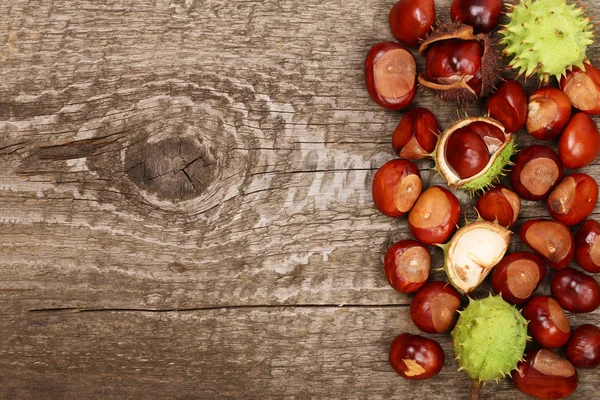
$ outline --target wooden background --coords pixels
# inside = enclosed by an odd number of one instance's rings
[[[384,278],[381,259],[389,243],[409,236],[405,220],[387,219],[374,209],[369,188],[374,173],[392,154],[391,133],[403,114],[382,110],[369,99],[364,86],[362,64],[371,44],[392,39],[386,19],[393,0],[2,0],[0,6],[0,399],[319,399],[467,398],[469,382],[453,359],[449,335],[435,335],[446,351],[447,362],[440,376],[426,382],[408,382],[396,376],[387,362],[388,344],[403,331],[417,333],[408,313],[409,297],[391,290]],[[415,103],[432,108],[445,128],[457,118],[456,104],[436,102],[429,94],[420,94]],[[574,399],[596,399],[599,371],[580,371],[581,383]],[[485,399],[524,399],[508,382],[485,385]],[[542,205],[526,201],[518,227],[524,219],[548,215]],[[600,321],[600,313],[569,317],[573,326]],[[427,186],[439,182],[427,161],[420,163]],[[448,21],[449,0],[437,1],[438,17]],[[595,17],[599,0],[582,0]],[[589,50],[591,61],[600,62],[597,44]],[[583,171],[600,177],[598,163]],[[432,250],[435,266],[440,266],[440,250]],[[515,236],[511,250],[523,248]],[[479,114],[482,105],[464,111]],[[520,144],[532,142],[521,133]],[[461,194],[465,207],[472,202]]]

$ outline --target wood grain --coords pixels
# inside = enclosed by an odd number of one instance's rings
[[[401,330],[414,330],[405,312],[411,297],[395,293],[385,282],[380,261],[389,243],[410,236],[405,221],[383,218],[373,207],[369,186],[376,169],[393,156],[389,136],[403,114],[384,111],[371,102],[364,87],[362,65],[370,45],[391,38],[386,17],[393,0],[342,1],[106,0],[10,0],[0,5],[0,300],[2,307],[0,330],[0,398],[290,398],[380,398],[411,393],[421,398],[465,397],[464,377],[448,365],[438,379],[414,385],[394,377],[385,360],[386,346]],[[416,104],[432,108],[445,128],[457,119],[457,107],[420,92]],[[508,384],[486,386],[490,398],[519,398],[519,393]],[[548,215],[542,204],[526,202],[517,229],[524,219]],[[592,398],[592,372],[583,375],[577,398]],[[442,184],[426,161],[419,163],[426,185]],[[440,20],[447,20],[450,0],[436,2]],[[471,200],[459,193],[468,217],[474,217]],[[597,178],[600,172],[597,162],[583,171]],[[432,250],[435,266],[441,266],[441,250]],[[518,137],[521,147],[532,142],[527,134]],[[483,104],[459,112],[482,113]],[[599,313],[584,316],[586,321],[600,322]],[[598,0],[586,0],[593,17]],[[598,47],[594,44],[588,54],[596,62]],[[447,351],[449,337],[439,336]],[[524,247],[514,239],[512,250]],[[122,341],[127,351],[115,351]],[[438,271],[433,279],[445,279]]]

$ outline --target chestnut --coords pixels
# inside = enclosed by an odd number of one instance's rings
[[[421,193],[422,187],[422,183],[419,170],[411,161],[396,159],[385,163],[375,174],[372,187],[373,198],[376,206],[382,214],[391,217],[400,217],[406,214],[413,206]]]
[[[573,313],[586,313],[595,311],[600,305],[600,286],[594,278],[572,268],[567,268],[556,273],[551,282],[551,291],[552,295],[560,304],[566,310]]]
[[[573,106],[583,112],[590,114],[600,114],[600,71],[588,63],[584,63],[585,71],[576,66],[570,71],[566,71],[565,75],[561,78],[560,86],[563,91],[569,98]]]
[[[514,191],[523,199],[535,201],[545,199],[558,182],[562,179],[563,173],[563,166],[557,154],[550,147],[539,145],[534,145],[525,148],[519,152],[514,162],[515,164],[510,176],[511,185]]]
[[[436,16],[434,0],[399,0],[392,8],[389,15],[389,23],[393,34],[397,40],[410,47],[417,47],[420,41],[428,34],[432,27]]]
[[[600,135],[597,127],[595,123],[587,114],[581,113],[576,113],[573,117],[564,130],[559,140],[558,147],[560,158],[565,167],[572,169],[578,169],[586,166],[592,163],[596,158],[600,152]]]
[[[432,186],[423,192],[408,215],[408,227],[413,236],[419,241],[427,245],[440,244],[447,242],[455,231],[459,222],[460,216],[460,204],[455,195],[445,188],[438,186]]]
[[[575,368],[569,361],[562,358],[550,350],[544,349],[530,351],[525,354],[524,360],[518,363],[516,370],[512,372],[513,382],[518,389],[525,394],[540,399],[562,399],[567,397],[573,393],[577,387],[579,381],[577,372]]]
[[[547,273],[547,268],[543,260],[535,254],[530,252],[517,252],[507,256],[493,269],[492,276],[492,286],[496,294],[501,294],[504,300],[512,304],[522,304],[528,301],[545,277]]]
[[[457,312],[460,307],[460,295],[456,290],[446,282],[441,282],[435,281],[427,284],[416,293],[410,305],[411,317],[416,326],[423,331],[429,333],[440,333],[449,331],[454,327],[458,314]]]
[[[522,240],[548,263],[550,267],[556,270],[560,270],[566,268],[573,259],[574,255],[574,238],[568,226],[561,222],[557,221],[538,219],[534,219],[524,223],[520,230],[520,236]]]
[[[593,220],[587,220],[578,231],[575,237],[576,255],[577,262],[585,271],[592,273],[600,273],[600,222]]]
[[[413,293],[423,286],[426,282],[429,276],[431,260],[429,252],[423,245],[416,241],[412,240],[405,240],[393,244],[388,250],[384,258],[384,268],[386,277],[390,285],[396,290],[403,293]]]
[[[600,366],[600,328],[591,324],[584,324],[574,330],[566,348],[566,357],[576,368],[594,368]]]
[[[534,92],[529,98],[528,109],[528,114],[526,124],[527,131],[534,137],[540,140],[550,140],[555,138],[560,135],[570,119],[572,106],[569,99],[561,90],[551,87],[543,87]]]
[[[365,79],[368,92],[371,98],[378,104],[386,109],[395,110],[401,110],[409,106],[415,98],[417,89],[417,70],[415,58],[407,48],[395,42],[383,42],[374,45],[368,53],[365,63]]]
[[[401,377],[411,380],[423,380],[428,379],[438,374],[442,369],[445,359],[444,353],[439,343],[431,339],[420,336],[407,333],[403,333],[395,338],[392,342],[389,352],[389,360],[392,367]]]
[[[566,177],[560,182],[550,194],[547,200],[547,207],[551,216],[555,219],[569,225],[575,225],[587,218],[593,211],[598,199],[598,184],[593,178],[585,174],[577,173]]]
[[[530,321],[528,327],[530,334],[542,347],[549,348],[559,348],[566,344],[570,336],[570,326],[563,310],[557,301],[551,297],[542,296],[538,296],[531,299],[525,306],[522,311],[523,316]]]
[[[473,26],[475,32],[480,33],[490,33],[498,23],[503,5],[502,0],[453,0],[450,10],[450,14],[452,21],[459,21],[467,25]]]
[[[487,103],[487,111],[491,117],[501,122],[505,127],[507,132],[512,133],[516,132],[525,126],[527,118],[528,108],[527,95],[524,88],[519,82],[512,80],[507,80],[499,85],[494,93],[489,96]]]
[[[503,226],[509,228],[516,222],[519,216],[521,208],[521,201],[518,195],[509,189],[505,185],[499,184],[492,189],[486,192],[477,199],[476,208],[480,216],[484,219],[492,222],[496,221]]]
[[[416,160],[424,158],[430,155],[435,149],[440,131],[440,126],[436,118],[432,112],[424,108],[417,107],[410,110],[405,114],[394,131],[392,141],[394,152],[403,158],[411,160]]]

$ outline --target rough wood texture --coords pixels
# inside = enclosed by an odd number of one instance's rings
[[[468,380],[456,371],[448,336],[439,336],[449,358],[442,375],[428,382],[410,383],[395,376],[386,361],[388,344],[400,331],[416,331],[406,312],[410,297],[395,293],[385,282],[380,261],[388,244],[409,236],[405,221],[385,218],[373,208],[369,185],[375,170],[393,156],[389,137],[402,114],[383,111],[370,101],[363,84],[362,62],[370,45],[391,38],[386,17],[393,0],[342,1],[292,0],[251,1],[199,0],[50,0],[46,1],[10,0],[0,3],[0,281],[0,399],[159,398],[466,398]],[[444,127],[457,118],[454,104],[441,105],[425,92],[416,102],[433,109]],[[486,399],[523,398],[509,383],[485,386]],[[577,399],[595,398],[596,371],[582,372]],[[521,219],[548,215],[541,204],[526,202]],[[423,161],[420,165],[427,185],[441,182]],[[439,18],[447,20],[450,0],[436,1]],[[600,322],[600,313],[573,318],[572,323]],[[583,170],[598,178],[600,171],[597,163]],[[584,1],[595,17],[597,0]],[[598,61],[596,44],[590,49],[591,61]],[[434,263],[440,265],[441,252],[434,250]],[[519,140],[522,145],[531,142],[524,134]],[[481,106],[462,111],[477,114]],[[459,194],[466,206],[472,201]],[[517,239],[511,248],[523,247]]]

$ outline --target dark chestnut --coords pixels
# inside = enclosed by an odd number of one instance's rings
[[[578,67],[574,67],[572,71],[566,71],[565,75],[561,78],[560,86],[563,91],[569,98],[573,106],[583,112],[590,114],[600,114],[600,71],[588,63],[584,63],[585,72]]]
[[[405,240],[392,244],[384,257],[384,268],[386,277],[390,285],[399,292],[406,293],[413,293],[422,287],[426,282],[429,276],[430,270],[431,258],[428,250],[423,245],[416,241],[412,240]]]
[[[573,313],[586,313],[595,311],[600,305],[600,286],[594,278],[572,268],[567,268],[557,272],[553,278],[551,284],[551,291],[552,295],[560,304],[566,310]]]
[[[400,110],[409,106],[415,98],[417,89],[417,71],[416,62],[414,57],[406,47],[394,42],[383,42],[374,45],[370,50],[365,61],[365,79],[368,92],[371,98],[382,107],[392,110]]]
[[[480,216],[484,219],[492,222],[496,221],[503,226],[509,228],[516,222],[519,216],[521,208],[521,202],[519,196],[504,185],[499,184],[492,189],[486,192],[477,199],[476,208]]]
[[[552,87],[543,87],[534,92],[529,98],[528,109],[528,114],[526,124],[527,130],[531,135],[540,140],[550,140],[559,136],[569,121],[572,107],[568,97],[560,90]]]
[[[505,127],[507,132],[512,133],[516,132],[525,126],[527,118],[528,108],[527,95],[524,88],[519,82],[512,80],[507,80],[499,85],[494,93],[489,96],[487,103],[487,110],[491,117],[501,122]]]
[[[552,149],[546,146],[538,145],[534,145],[525,148],[518,153],[514,162],[515,164],[510,176],[511,185],[514,191],[523,199],[535,201],[545,199],[556,185],[562,179],[563,173],[563,167],[559,157]]]
[[[547,200],[547,207],[551,216],[555,219],[569,225],[574,225],[579,223],[588,217],[593,211],[597,202],[599,189],[595,179],[585,174],[577,173],[566,177],[560,182],[550,194]]]
[[[423,380],[428,379],[438,374],[442,369],[445,359],[444,353],[440,345],[434,340],[417,335],[403,333],[395,338],[390,347],[389,356],[389,360],[392,367],[401,377],[411,380]]]
[[[460,294],[451,286],[445,282],[439,282],[435,281],[427,284],[416,293],[410,305],[411,317],[416,326],[423,331],[429,333],[440,333],[449,331],[454,327],[458,314],[457,312],[460,307]]]
[[[376,172],[372,186],[372,193],[375,204],[382,214],[391,217],[400,217],[406,214],[413,206],[421,193],[422,187],[422,183],[419,170],[411,161],[396,159],[386,163]]]
[[[434,0],[399,0],[392,8],[389,15],[389,23],[393,34],[397,40],[410,47],[417,47],[422,39],[428,34],[432,27],[436,16]]]
[[[501,294],[504,300],[513,304],[522,304],[528,301],[534,293],[547,274],[547,270],[546,266],[541,258],[535,254],[530,252],[517,252],[507,256],[493,269],[492,276],[492,285],[495,293]]]
[[[573,331],[571,338],[568,343],[566,349],[566,357],[576,368],[594,368],[600,366],[600,328],[594,325],[588,324],[584,324]]]
[[[392,141],[394,152],[403,158],[411,160],[416,160],[424,158],[430,155],[435,149],[440,131],[440,126],[434,114],[428,110],[424,108],[417,107],[410,110],[404,115],[393,134]]]
[[[512,374],[513,382],[518,389],[525,394],[538,399],[550,400],[567,398],[576,390],[579,381],[577,372],[574,366],[568,361],[549,350],[543,349],[527,352],[523,361],[519,362],[516,369]]]
[[[550,297],[542,296],[538,296],[531,299],[525,306],[522,311],[523,316],[530,321],[528,327],[530,334],[542,347],[549,348],[559,348],[566,344],[570,336],[570,326],[563,310],[558,302]]]
[[[417,240],[427,245],[440,244],[447,242],[455,231],[460,218],[460,204],[456,196],[446,189],[439,186],[432,186],[423,192],[408,215],[408,222],[409,230]]]
[[[587,220],[582,226],[575,236],[576,256],[577,263],[586,271],[592,273],[600,273],[600,222],[593,220]]]
[[[565,167],[572,169],[578,169],[586,166],[592,163],[596,158],[600,152],[600,135],[597,127],[595,123],[587,114],[581,113],[576,113],[573,117],[564,130],[559,140],[558,147],[560,158]]]
[[[468,25],[473,26],[475,32],[480,33],[489,33],[495,28],[499,20],[503,5],[502,0],[453,0],[450,10],[450,14],[452,21],[458,21]]]
[[[550,267],[556,270],[560,270],[566,268],[574,258],[574,238],[568,226],[561,222],[541,219],[534,219],[524,223],[520,230],[520,236],[522,240],[548,263]]]

